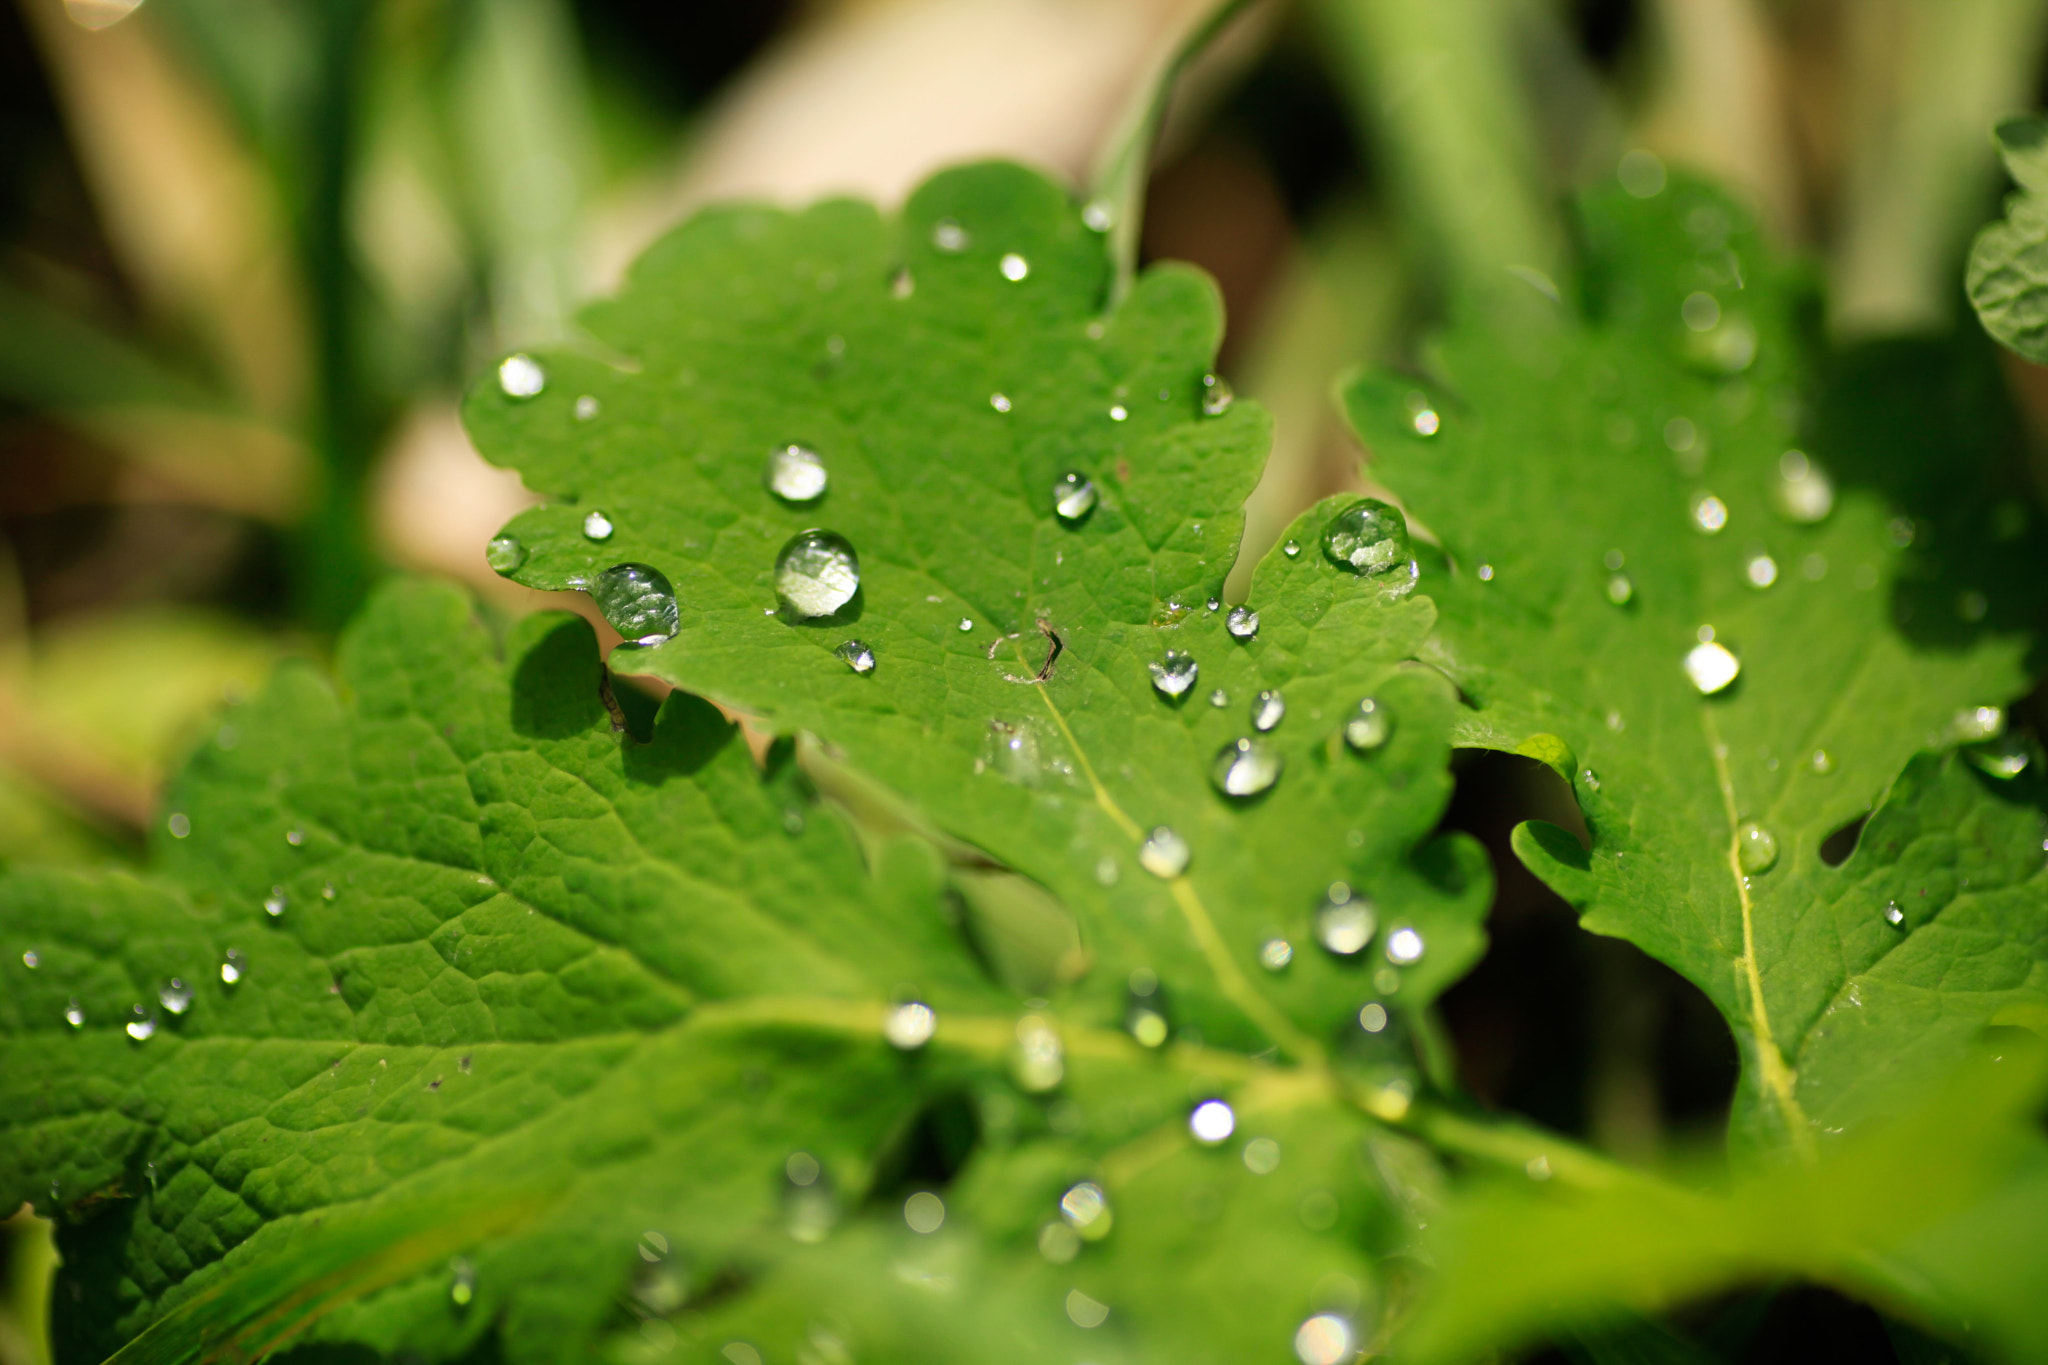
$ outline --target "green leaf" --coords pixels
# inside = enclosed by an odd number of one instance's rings
[[[1832,393],[1807,328],[1812,311],[1797,274],[1773,259],[1734,204],[1682,181],[1654,200],[1601,196],[1586,204],[1584,292],[1538,330],[1465,325],[1440,339],[1429,381],[1375,373],[1349,386],[1347,408],[1385,478],[1442,540],[1423,582],[1442,614],[1428,652],[1472,703],[1460,729],[1466,743],[1543,755],[1571,777],[1592,838],[1590,853],[1561,831],[1525,828],[1516,848],[1599,932],[1628,938],[1696,983],[1732,1022],[1745,1065],[1733,1125],[1750,1147],[1811,1151],[1824,1130],[1857,1122],[1892,1088],[1947,1065],[1957,1038],[2043,990],[2039,812],[1983,791],[1971,774],[1927,760],[1901,778],[1849,866],[1828,867],[1823,842],[1871,809],[1916,751],[1998,731],[2001,701],[2024,688],[2021,657],[2041,587],[2037,516],[1986,472],[2008,432],[1978,359],[1901,346],[1838,360]],[[1889,1022],[1871,1031],[1823,1022],[1882,991]]]
[[[2000,342],[2034,363],[2048,362],[2048,209],[2040,197],[2048,188],[2048,121],[2035,114],[2004,119],[1997,127],[1994,137],[2005,166],[2020,191],[2007,199],[2005,220],[1982,228],[1972,246],[1966,276],[1968,295],[1984,328]]]
[[[1219,1342],[1270,1354],[1316,1309],[1376,1303],[1386,1278],[1371,1253],[1410,1241],[1439,1175],[1432,1157],[1360,1110],[1360,1096],[1406,1096],[1412,1068],[1388,1031],[1354,1034],[1343,1071],[1277,1066],[1183,1040],[1153,1050],[1087,1007],[1027,1002],[993,983],[955,916],[940,858],[918,839],[857,836],[833,807],[815,804],[782,745],[759,773],[735,729],[700,699],[616,703],[647,738],[614,728],[590,627],[572,616],[535,616],[516,626],[503,658],[451,588],[397,583],[342,640],[338,691],[305,665],[287,665],[174,782],[148,876],[23,869],[0,877],[0,1199],[62,1218],[55,1326],[61,1359],[157,1362],[250,1357],[302,1339],[450,1360],[494,1333],[507,1360],[582,1359],[607,1340],[636,1360],[814,1329],[839,1333],[861,1358],[1026,1361],[1091,1342],[1107,1358],[1164,1358]],[[1106,1239],[1058,1247],[1062,1196],[1083,1180],[1107,1192]],[[884,1027],[910,997],[937,1013],[924,1046],[892,1047]],[[1192,1106],[1221,1096],[1234,1108],[1235,1134],[1210,1146],[1190,1136]],[[924,1238],[907,1226],[906,1199],[936,1186],[947,1204],[945,1228]],[[1072,1292],[1111,1311],[1107,1327],[1067,1304]],[[1255,1233],[1266,1252],[1248,1272],[1237,1251]]]
[[[1418,1010],[1476,958],[1489,875],[1476,844],[1429,839],[1450,790],[1443,739],[1455,701],[1438,676],[1407,664],[1431,625],[1431,607],[1381,579],[1340,570],[1314,548],[1323,508],[1297,528],[1307,552],[1269,555],[1252,583],[1256,638],[1234,638],[1220,599],[1269,433],[1264,413],[1204,383],[1222,325],[1215,287],[1191,269],[1154,268],[1106,315],[1112,273],[1101,241],[1061,189],[1022,168],[985,164],[934,177],[892,223],[865,205],[831,201],[799,214],[737,208],[704,213],[648,251],[617,299],[586,311],[589,347],[540,355],[537,396],[490,378],[473,390],[464,415],[480,448],[554,501],[510,523],[497,559],[522,584],[593,589],[630,639],[611,665],[685,687],[778,732],[813,732],[843,763],[898,794],[938,830],[1043,887],[1077,916],[1094,969],[1080,987],[1100,1022],[1119,1018],[1130,972],[1155,971],[1173,999],[1175,1024],[1214,1043],[1315,1062],[1373,994]],[[778,554],[811,527],[838,535],[858,555],[859,591],[827,616],[804,617],[777,587]],[[1313,949],[1318,902],[1339,881],[1377,902],[1381,932],[1369,951],[1345,961]],[[1211,786],[1218,753],[1240,738],[1268,744],[1285,768],[1270,791],[1232,800]],[[771,453],[795,444],[816,453],[830,479],[821,497],[785,500],[763,483]],[[1390,741],[1360,754],[1340,738],[1345,717],[1366,697],[1395,719]],[[1192,850],[1185,876],[1148,874],[1140,850],[1164,826]],[[1193,657],[1200,678],[1176,700],[1155,689],[1150,671],[1172,651]],[[635,564],[673,586],[678,615],[616,587]],[[1096,503],[1071,522],[1055,514],[1055,483],[1071,472],[1091,483]],[[1380,949],[1401,926],[1418,931],[1424,956],[1402,968]],[[1264,691],[1283,695],[1286,718],[1262,737],[1250,714]],[[1278,939],[1293,947],[1293,965],[1277,976],[1259,966],[1262,947]],[[837,652],[852,640],[872,650],[873,671],[856,673]]]

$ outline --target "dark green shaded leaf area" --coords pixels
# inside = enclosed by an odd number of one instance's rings
[[[175,784],[149,876],[17,870],[0,882],[0,936],[10,961],[0,1001],[0,1203],[28,1199],[62,1221],[56,1307],[61,1358],[95,1361],[132,1339],[124,1360],[242,1359],[297,1339],[445,1360],[472,1350],[529,1360],[712,1358],[736,1340],[783,1360],[799,1349],[893,1359],[1170,1359],[1199,1349],[1264,1354],[1323,1302],[1356,1310],[1376,1301],[1439,1180],[1434,1160],[1349,1098],[1413,1069],[1399,1051],[1348,1054],[1351,1080],[1182,1042],[1149,1051],[1120,1029],[994,985],[928,840],[857,835],[836,808],[817,804],[781,745],[760,771],[736,730],[703,701],[676,692],[656,710],[622,695],[628,730],[614,729],[590,626],[561,614],[528,618],[499,650],[454,589],[401,582],[386,588],[343,640],[337,685],[296,666],[228,717]],[[1106,1189],[1110,1210],[1054,1250],[1064,1193],[1083,1180]],[[912,997],[936,1011],[937,1033],[920,1049],[891,1046],[884,1024]],[[1235,1106],[1235,1133],[1211,1147],[1189,1135],[1190,1108],[1219,1095]],[[944,1227],[912,1232],[905,1201],[922,1190],[944,1198]],[[1052,1070],[1019,1068],[1034,1026],[1058,1036]]]
[[[1444,553],[1422,576],[1441,616],[1427,651],[1470,701],[1463,740],[1545,757],[1571,780],[1592,845],[1545,824],[1519,830],[1517,852],[1599,932],[1628,938],[1699,985],[1732,1025],[1744,1062],[1732,1133],[1751,1154],[1815,1153],[1832,1135],[1908,1103],[1988,1023],[2048,1003],[2048,850],[2030,740],[2003,733],[2005,702],[2022,691],[2045,579],[2040,514],[2008,465],[2016,437],[1981,346],[1903,341],[1830,357],[1811,333],[1812,297],[1796,271],[1771,257],[1734,203],[1683,180],[1654,200],[1596,196],[1583,207],[1584,283],[1576,298],[1518,326],[1465,325],[1440,339],[1426,380],[1368,374],[1347,389],[1348,411],[1386,479],[1440,538]],[[1821,856],[1830,835],[1845,844],[1868,815],[1853,855],[1836,867]],[[1965,742],[1969,757],[1912,758]],[[1985,776],[2026,765],[2018,781]]]
[[[1981,229],[1971,249],[1966,279],[1969,298],[1986,331],[2003,344],[2034,363],[2048,362],[2048,206],[2041,197],[2048,188],[2048,122],[2036,114],[2009,118],[1999,124],[1994,137],[2001,157],[2017,191],[2007,200],[2004,220]]]

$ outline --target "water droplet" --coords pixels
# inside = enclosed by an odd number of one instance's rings
[[[1542,1182],[1552,1178],[1553,1172],[1548,1156],[1540,1154],[1529,1159],[1525,1164],[1525,1172],[1531,1180]]]
[[[1391,931],[1386,941],[1385,952],[1388,961],[1397,965],[1408,965],[1417,961],[1424,955],[1426,944],[1420,932],[1411,926],[1399,926]]]
[[[68,1002],[64,1013],[64,1017],[68,1025],[75,1029],[82,1027],[85,1021],[85,1015],[77,999],[73,996]]]
[[[288,905],[288,898],[282,886],[274,886],[263,902],[264,911],[274,918],[280,917],[285,911]]]
[[[330,901],[336,900],[337,890],[332,882],[324,883],[321,893],[323,899]]]
[[[1201,411],[1209,417],[1220,416],[1229,410],[1234,402],[1234,391],[1227,381],[1217,374],[1207,373],[1202,380]]]
[[[1212,1146],[1225,1142],[1235,1130],[1235,1115],[1231,1105],[1220,1099],[1209,1099],[1197,1104],[1190,1114],[1189,1123],[1190,1132],[1198,1142]]]
[[[1476,575],[1481,582],[1491,582],[1495,575],[1495,569],[1490,563],[1482,563],[1477,566]]]
[[[169,834],[175,839],[183,839],[189,836],[191,827],[189,818],[183,812],[174,812],[168,818],[166,823]]]
[[[1191,858],[1191,851],[1186,841],[1169,827],[1162,825],[1154,829],[1141,846],[1138,857],[1141,866],[1158,878],[1169,880],[1178,877],[1186,870]]]
[[[1801,451],[1793,449],[1782,454],[1777,465],[1778,476],[1771,489],[1772,502],[1782,516],[1796,523],[1811,524],[1824,520],[1830,513],[1834,500],[1834,488],[1828,476]]]
[[[1393,725],[1391,713],[1374,698],[1365,698],[1359,702],[1344,722],[1343,731],[1345,742],[1355,751],[1362,753],[1371,752],[1383,746],[1391,736]]]
[[[1223,689],[1219,688],[1210,692],[1209,701],[1212,707],[1219,709],[1229,706],[1229,694]]]
[[[545,373],[542,367],[528,355],[521,353],[505,357],[498,368],[498,379],[501,390],[506,396],[516,399],[529,399],[541,393],[545,386]]]
[[[220,969],[220,977],[223,983],[231,986],[240,982],[246,970],[246,963],[242,954],[231,947],[225,953]]]
[[[596,419],[601,410],[600,401],[593,395],[580,395],[575,401],[572,410],[575,421],[586,422]]]
[[[1114,224],[1114,208],[1107,200],[1098,198],[1090,201],[1082,208],[1081,214],[1084,225],[1092,231],[1099,233],[1107,233]]]
[[[1069,471],[1056,478],[1053,486],[1054,510],[1061,521],[1071,524],[1081,522],[1098,503],[1098,489],[1087,476],[1077,471]]]
[[[1229,797],[1248,797],[1265,791],[1273,786],[1281,774],[1284,764],[1282,756],[1276,748],[1262,740],[1240,738],[1220,749],[1212,764],[1211,778],[1218,791]]]
[[[1824,749],[1816,749],[1810,757],[1808,764],[1810,771],[1817,775],[1828,775],[1834,771],[1835,764],[1831,755]]]
[[[1281,1152],[1279,1142],[1269,1137],[1257,1137],[1247,1143],[1242,1154],[1242,1160],[1249,1171],[1256,1175],[1268,1175],[1278,1168]]]
[[[1719,325],[1722,315],[1720,304],[1714,296],[1703,291],[1695,291],[1684,299],[1681,306],[1681,317],[1686,327],[1695,332],[1707,333]]]
[[[969,243],[969,234],[956,220],[945,218],[937,221],[932,228],[932,243],[938,250],[951,254],[956,254],[964,250]]]
[[[1377,1034],[1383,1032],[1389,1023],[1390,1017],[1384,1005],[1377,1002],[1368,1002],[1359,1011],[1358,1018],[1361,1029],[1368,1033]]]
[[[1101,1186],[1091,1181],[1084,1181],[1071,1186],[1059,1200],[1060,1217],[1085,1241],[1099,1241],[1109,1233],[1114,1220],[1106,1195]]]
[[[834,650],[834,655],[844,661],[856,674],[867,674],[875,669],[875,657],[870,647],[858,639],[848,639]]]
[[[1684,656],[1684,671],[1701,694],[1712,695],[1728,687],[1739,675],[1741,667],[1739,659],[1722,644],[1709,640],[1698,644]]]
[[[1634,593],[1634,585],[1631,577],[1627,573],[1617,572],[1610,575],[1606,584],[1606,594],[1609,601],[1617,606],[1624,605],[1631,601]]]
[[[963,617],[958,624],[958,630],[963,633],[967,633],[972,631],[974,627],[974,623],[972,619]]]
[[[1260,946],[1258,955],[1261,966],[1271,972],[1278,972],[1284,969],[1291,963],[1293,952],[1291,944],[1286,939],[1275,937],[1267,940]]]
[[[473,1263],[467,1258],[458,1257],[450,1263],[450,1298],[452,1303],[460,1308],[466,1308],[474,1299],[476,1283],[476,1273]]]
[[[889,1044],[903,1051],[917,1051],[932,1039],[936,1029],[936,1014],[929,1006],[921,1002],[912,1001],[897,1005],[889,1011],[884,1024],[884,1034]]]
[[[1283,552],[1289,559],[1297,557],[1300,553],[1300,545],[1295,541],[1290,539],[1283,546]]]
[[[1281,722],[1285,714],[1285,701],[1281,692],[1273,690],[1264,690],[1259,693],[1252,706],[1250,717],[1253,728],[1262,733],[1271,731]]]
[[[193,990],[179,979],[174,977],[159,990],[159,999],[162,1007],[174,1016],[182,1016],[190,1006],[193,1000]]]
[[[2002,738],[1966,748],[1963,752],[1969,763],[1988,775],[2001,780],[2010,780],[2023,774],[2031,763],[2032,753],[2025,741],[2017,735],[2007,735]]]
[[[156,1030],[156,1022],[152,1015],[141,1004],[132,1007],[131,1016],[124,1029],[130,1038],[139,1042],[146,1041],[151,1038]]]
[[[1037,1241],[1039,1252],[1050,1263],[1064,1265],[1073,1261],[1081,1249],[1081,1239],[1074,1229],[1062,1221],[1052,1221],[1041,1227]]]
[[[775,567],[775,583],[780,602],[798,618],[827,617],[837,612],[853,599],[860,586],[859,560],[852,544],[832,531],[812,529],[794,535],[779,552]]]
[[[1108,1306],[1077,1289],[1071,1289],[1066,1298],[1065,1306],[1068,1317],[1076,1326],[1085,1329],[1093,1329],[1102,1325],[1106,1320],[1110,1310]]]
[[[829,475],[822,459],[814,450],[791,443],[775,450],[768,457],[764,473],[765,484],[771,493],[786,502],[796,504],[811,503],[824,495],[829,483]]]
[[[1029,276],[1030,267],[1026,258],[1019,253],[1012,252],[1003,254],[999,261],[999,271],[1005,279],[1014,282],[1020,282]]]
[[[1369,898],[1355,895],[1349,884],[1338,882],[1328,886],[1315,917],[1316,937],[1325,949],[1338,956],[1349,957],[1357,955],[1369,944],[1377,928],[1375,907]]]
[[[1095,877],[1099,885],[1107,887],[1116,885],[1120,879],[1120,868],[1114,856],[1104,853],[1097,861],[1095,868]]]
[[[991,394],[989,401],[992,408],[999,413],[1009,413],[1012,408],[1011,400],[1005,395],[999,392]]]
[[[1232,608],[1226,618],[1226,628],[1233,637],[1240,640],[1248,640],[1255,637],[1259,629],[1260,619],[1258,612],[1241,605]]]
[[[928,1191],[919,1191],[906,1198],[903,1210],[904,1221],[912,1232],[919,1235],[928,1235],[937,1231],[944,1224],[946,1213],[944,1202],[938,1195]]]
[[[1111,405],[1107,412],[1111,421],[1120,422],[1127,420],[1129,414],[1127,409],[1122,403]]]
[[[1125,1027],[1135,1040],[1148,1049],[1158,1048],[1166,1042],[1169,1035],[1169,1025],[1164,1015],[1157,1010],[1146,1005],[1134,1003],[1126,1012]]]
[[[1161,660],[1147,664],[1154,687],[1163,696],[1170,699],[1178,699],[1187,693],[1196,683],[1199,673],[1199,665],[1187,652],[1169,650]]]
[[[623,563],[603,570],[589,591],[606,620],[625,638],[641,644],[656,644],[675,636],[680,624],[679,608],[670,581],[659,571],[645,564]]]
[[[1692,520],[1697,529],[1704,534],[1717,534],[1727,526],[1728,512],[1726,505],[1717,497],[1709,493],[1701,493],[1693,499],[1691,511]]]
[[[1778,841],[1772,832],[1757,822],[1747,820],[1736,831],[1736,848],[1738,865],[1743,873],[1754,875],[1768,871],[1774,866],[1779,856]]]
[[[1355,1336],[1350,1325],[1344,1318],[1332,1313],[1320,1313],[1305,1320],[1296,1331],[1293,1345],[1297,1359],[1304,1365],[1340,1365],[1353,1359],[1356,1352]]]
[[[1779,572],[1777,563],[1769,554],[1760,551],[1752,554],[1747,560],[1744,567],[1745,580],[1753,587],[1760,590],[1770,587],[1776,582]]]
[[[1664,190],[1666,182],[1666,173],[1663,164],[1654,154],[1642,149],[1633,149],[1623,155],[1617,166],[1617,179],[1627,193],[1636,198],[1645,199],[1654,197]],[[1305,1365],[1316,1364],[1305,1361]]]
[[[2005,716],[2002,708],[1995,706],[1979,706],[1958,711],[1952,719],[1949,732],[1952,741],[1960,743],[1970,743],[1994,738],[2004,732]]]
[[[1405,519],[1399,510],[1377,499],[1362,499],[1336,514],[1327,525],[1321,538],[1326,555],[1337,565],[1364,575],[1382,575],[1403,566],[1411,556]]]
[[[1057,1087],[1064,1075],[1063,1045],[1058,1035],[1042,1016],[1026,1015],[1018,1023],[1015,1030],[1016,1046],[1011,1057],[1012,1074],[1018,1086],[1029,1093],[1042,1093]]]
[[[528,556],[527,549],[518,538],[507,534],[501,534],[492,539],[487,545],[485,557],[488,565],[492,570],[502,575],[508,575],[519,569],[525,562]]]
[[[1618,710],[1609,710],[1605,717],[1605,726],[1611,733],[1622,733],[1626,727],[1625,719]]]
[[[143,0],[64,0],[64,9],[68,19],[82,29],[97,32],[111,27],[125,19],[143,4]]]
[[[1903,925],[1905,918],[1904,910],[1894,901],[1887,904],[1884,913],[1884,917],[1887,923],[1895,927]]]
[[[1587,790],[1595,792],[1599,791],[1601,787],[1601,781],[1595,770],[1587,767],[1581,770],[1579,777],[1580,784]]]
[[[582,528],[584,536],[591,541],[600,542],[607,540],[613,535],[615,528],[613,523],[603,511],[593,510],[583,519]]]

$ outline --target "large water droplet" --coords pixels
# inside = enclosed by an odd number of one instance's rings
[[[1278,972],[1286,968],[1291,962],[1293,954],[1292,945],[1286,939],[1275,937],[1267,940],[1261,944],[1258,955],[1261,966],[1272,972]]]
[[[154,1018],[142,1005],[138,1004],[132,1008],[131,1016],[124,1029],[131,1039],[140,1042],[150,1039],[156,1030],[156,1023]]]
[[[897,1005],[889,1011],[884,1024],[884,1034],[890,1044],[902,1051],[914,1051],[922,1048],[934,1035],[936,1028],[936,1014],[929,1006],[921,1002],[912,1001]]]
[[[582,525],[582,530],[585,537],[593,542],[601,542],[609,539],[614,533],[614,524],[602,510],[594,510],[585,515]]]
[[[75,1029],[81,1028],[85,1021],[85,1015],[77,999],[73,996],[68,1002],[63,1016],[68,1025]]]
[[[1098,500],[1098,491],[1092,480],[1078,471],[1067,471],[1054,480],[1053,496],[1056,515],[1064,522],[1071,524],[1080,522],[1094,509]]]
[[[1737,861],[1742,872],[1753,875],[1765,872],[1775,865],[1779,855],[1778,841],[1772,832],[1756,821],[1745,821],[1736,831]]]
[[[940,1196],[930,1191],[919,1191],[907,1197],[903,1210],[905,1222],[910,1231],[919,1235],[929,1235],[938,1231],[945,1221],[946,1211],[944,1203]]]
[[[853,546],[843,537],[831,531],[812,529],[793,536],[780,551],[775,568],[775,584],[781,601],[798,619],[833,615],[853,599],[860,586],[859,560]]]
[[[503,360],[498,368],[498,379],[501,390],[506,396],[516,399],[528,399],[540,394],[545,386],[546,379],[544,369],[528,355],[521,353],[509,356]]]
[[[1159,826],[1154,829],[1141,846],[1138,857],[1141,865],[1156,877],[1169,880],[1178,877],[1186,870],[1191,858],[1191,851],[1186,841],[1168,826]]]
[[[190,1006],[194,998],[192,989],[180,979],[175,977],[159,989],[159,999],[162,1007],[174,1016],[182,1016]]]
[[[240,982],[246,970],[246,964],[243,954],[230,947],[225,953],[219,970],[222,983],[232,986]]]
[[[1190,1132],[1198,1142],[1213,1146],[1226,1141],[1235,1130],[1235,1115],[1231,1105],[1220,1099],[1209,1099],[1197,1104],[1190,1114],[1189,1123]]]
[[[1426,949],[1424,938],[1414,927],[1405,925],[1394,928],[1387,937],[1385,952],[1388,961],[1397,965],[1408,965],[1420,960]]]
[[[1199,673],[1198,663],[1186,652],[1169,650],[1161,660],[1148,664],[1154,688],[1162,695],[1170,699],[1178,699],[1187,693],[1196,683]]]
[[[1284,718],[1286,708],[1283,694],[1275,690],[1264,690],[1257,695],[1251,709],[1250,717],[1253,728],[1262,733],[1272,731]]]
[[[273,886],[270,894],[263,902],[263,908],[267,914],[274,918],[282,916],[288,906],[288,898],[282,886]]]
[[[1327,889],[1316,914],[1315,925],[1318,941],[1331,953],[1345,957],[1356,956],[1371,941],[1377,926],[1375,909],[1371,899],[1356,895],[1348,883],[1336,882]]]
[[[872,672],[876,665],[875,657],[870,647],[858,639],[848,639],[834,650],[834,654],[843,661],[857,674],[866,674]]]
[[[1091,1181],[1083,1181],[1069,1188],[1061,1198],[1059,1206],[1062,1219],[1085,1241],[1099,1241],[1108,1234],[1114,1221],[1107,1197],[1101,1186]]]
[[[1232,608],[1226,618],[1226,628],[1233,637],[1240,640],[1248,640],[1255,637],[1259,629],[1260,619],[1258,612],[1241,605]]]
[[[1691,507],[1691,517],[1694,525],[1701,533],[1710,535],[1717,534],[1726,527],[1728,520],[1728,509],[1722,500],[1710,493],[1703,493],[1694,498]]]
[[[519,569],[528,557],[527,549],[517,537],[507,534],[500,534],[488,543],[486,551],[487,564],[494,571],[502,575],[508,575]]]
[[[774,450],[768,458],[764,476],[767,487],[775,496],[789,503],[800,504],[813,502],[827,491],[829,476],[822,459],[815,451],[799,445],[791,444]]]
[[[1834,490],[1829,477],[1802,452],[1795,449],[1786,451],[1777,462],[1777,478],[1771,490],[1773,505],[1788,520],[1804,524],[1818,523],[1829,515],[1834,501]]]
[[[670,581],[654,567],[634,562],[610,566],[599,574],[589,591],[605,618],[625,638],[643,644],[656,644],[675,635],[680,625],[679,609]]]
[[[1036,1015],[1027,1015],[1019,1021],[1015,1031],[1016,1045],[1011,1057],[1011,1070],[1017,1085],[1028,1093],[1040,1093],[1051,1090],[1059,1084],[1064,1074],[1063,1045],[1058,1035],[1044,1018]]]
[[[1374,698],[1365,698],[1359,702],[1344,722],[1343,732],[1345,741],[1354,751],[1364,753],[1373,751],[1383,746],[1391,736],[1393,725],[1392,716],[1388,709]]]
[[[1227,381],[1217,374],[1211,373],[1205,375],[1202,381],[1201,409],[1206,416],[1219,416],[1228,411],[1234,402],[1234,391]]]
[[[1405,518],[1397,508],[1376,499],[1362,499],[1336,514],[1327,525],[1322,537],[1325,554],[1335,563],[1351,571],[1367,575],[1386,574],[1405,565],[1411,555]]]
[[[1284,764],[1282,756],[1276,748],[1262,740],[1240,738],[1220,749],[1212,765],[1212,781],[1220,793],[1232,797],[1245,797],[1255,795],[1272,787],[1281,774]]]
[[[1342,1365],[1352,1359],[1356,1352],[1356,1338],[1350,1325],[1343,1317],[1330,1313],[1319,1313],[1302,1322],[1295,1335],[1294,1350],[1301,1365]]]
[[[1723,645],[1709,639],[1698,644],[1685,655],[1684,669],[1688,677],[1701,694],[1710,695],[1720,692],[1734,682],[1740,672],[1741,666],[1739,658]]]

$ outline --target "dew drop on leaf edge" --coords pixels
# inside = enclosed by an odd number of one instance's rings
[[[1326,526],[1321,539],[1326,556],[1341,568],[1369,577],[1390,573],[1406,564],[1410,557],[1409,537],[1404,515],[1392,505],[1376,499],[1364,498],[1337,512]]]
[[[489,542],[486,551],[486,562],[493,571],[501,575],[509,575],[522,567],[528,556],[527,549],[518,538],[509,534],[500,534]]]
[[[642,563],[622,563],[599,572],[589,592],[607,621],[626,639],[644,644],[658,643],[676,635],[680,625],[679,609],[671,582],[658,570]]]
[[[544,391],[546,380],[545,372],[539,363],[525,353],[515,353],[501,361],[497,373],[499,387],[506,396],[518,400],[530,399]]]

